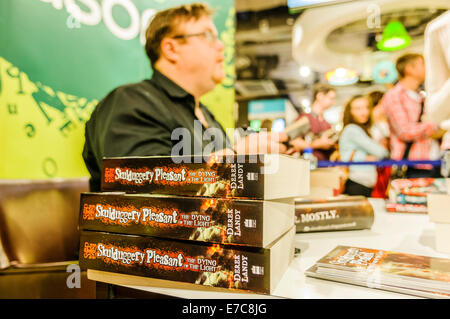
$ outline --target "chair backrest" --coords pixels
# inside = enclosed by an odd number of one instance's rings
[[[0,180],[0,240],[7,258],[11,262],[24,265],[59,262],[77,259],[79,240],[78,222],[80,194],[89,190],[88,178],[79,178],[75,179],[27,180]]]

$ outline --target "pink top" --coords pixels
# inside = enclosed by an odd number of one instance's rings
[[[438,128],[437,124],[430,122],[418,122],[421,108],[422,98],[418,93],[415,97],[414,92],[409,91],[399,82],[396,86],[387,92],[382,99],[382,103],[386,113],[388,120],[391,134],[390,143],[391,158],[397,160],[401,160],[406,148],[406,142],[413,141],[409,154],[408,159],[413,160],[430,160],[429,155],[434,141],[430,137]]]

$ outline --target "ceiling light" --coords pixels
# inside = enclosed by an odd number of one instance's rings
[[[311,102],[309,98],[303,97],[300,101],[301,106],[305,108],[309,108],[311,106]]]
[[[334,85],[338,86],[343,85],[348,85],[356,83],[359,79],[358,74],[356,71],[348,69],[344,67],[339,67],[330,71],[325,74],[325,77],[327,81],[330,85]]]
[[[381,40],[377,44],[377,49],[385,51],[394,51],[403,49],[407,47],[411,42],[411,38],[408,33],[403,24],[399,21],[392,21],[387,24],[383,32]]]
[[[300,76],[304,78],[306,78],[311,75],[311,68],[307,66],[301,66],[299,69]]]

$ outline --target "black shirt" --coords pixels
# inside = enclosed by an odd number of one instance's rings
[[[204,150],[208,153],[213,144],[215,152],[231,145],[223,129],[208,109],[200,103],[200,107],[208,124],[210,134],[203,137],[204,128],[200,123],[194,113],[195,105],[194,97],[160,72],[155,69],[152,78],[141,82],[122,86],[115,89],[111,92],[97,105],[85,127],[85,143],[83,151],[83,157],[87,168],[91,176],[90,185],[90,191],[100,191],[101,166],[103,157],[130,156],[181,155],[201,155]]]

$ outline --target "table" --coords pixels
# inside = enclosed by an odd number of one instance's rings
[[[384,207],[384,199],[368,199],[374,208],[375,216],[374,223],[371,230],[346,231],[296,234],[295,245],[301,251],[293,260],[272,295],[267,295],[248,293],[202,291],[186,289],[152,287],[142,286],[124,286],[130,288],[182,298],[195,299],[243,299],[286,298],[309,299],[393,299],[420,298],[414,296],[330,281],[307,277],[304,274],[305,270],[312,266],[318,260],[338,245],[344,245],[387,250],[434,257],[450,258],[447,254],[440,253],[435,250],[434,233],[434,223],[430,222],[427,214],[387,213]],[[119,284],[121,283],[109,282],[111,284]]]

